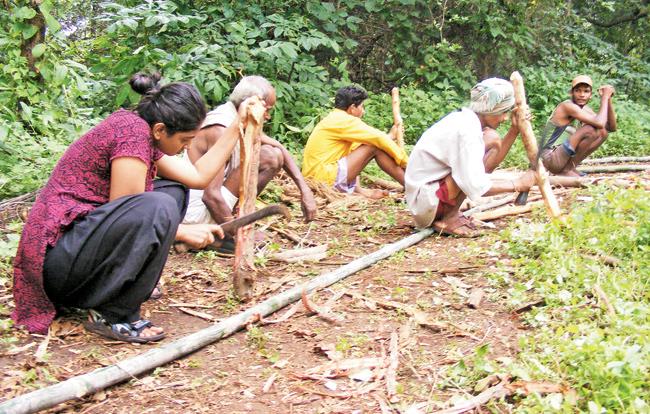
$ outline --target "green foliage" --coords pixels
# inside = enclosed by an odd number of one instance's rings
[[[545,298],[546,306],[532,310],[526,321],[537,330],[521,339],[521,353],[516,364],[509,368],[524,377],[541,378],[570,385],[579,393],[578,408],[585,412],[644,412],[648,410],[650,387],[647,379],[650,374],[650,330],[647,322],[650,315],[650,297],[648,289],[650,270],[650,197],[645,190],[612,190],[598,187],[591,191],[592,201],[574,209],[564,223],[557,221],[545,224],[515,226],[502,237],[516,261],[515,273],[512,279],[499,281],[510,286],[512,296],[521,300],[530,288],[535,296]],[[522,401],[520,407],[527,412],[547,412],[560,409],[570,412],[577,411],[570,402],[548,398],[531,398]],[[599,259],[599,255],[620,258],[620,263],[612,268]],[[609,314],[604,297],[596,292],[599,286],[615,310],[615,314]]]
[[[407,143],[412,145],[431,124],[467,101],[469,88],[479,79],[491,76],[507,77],[515,69],[523,73],[538,132],[556,104],[567,97],[568,81],[578,73],[589,73],[598,84],[611,83],[617,88],[616,103],[620,127],[596,155],[646,155],[648,151],[648,95],[650,91],[650,60],[644,4],[643,0],[606,1],[566,3],[558,0],[522,3],[511,0],[410,0],[323,2],[313,0],[245,3],[178,0],[119,1],[78,0],[46,1],[36,8],[25,0],[8,0],[0,13],[0,199],[40,187],[68,144],[117,107],[133,105],[139,99],[126,82],[136,71],[161,70],[166,81],[184,80],[195,84],[211,108],[224,101],[241,75],[256,74],[268,77],[277,88],[278,102],[265,131],[281,141],[298,157],[313,127],[330,108],[336,88],[355,81],[371,91],[365,121],[385,131],[391,127],[389,88],[400,85]],[[518,142],[505,165],[525,166],[527,160]]]

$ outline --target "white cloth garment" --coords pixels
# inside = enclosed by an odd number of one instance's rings
[[[481,126],[478,116],[466,107],[462,109],[451,113],[425,131],[411,153],[405,173],[405,193],[407,204],[418,227],[428,227],[434,221],[439,199],[435,194],[439,187],[438,181],[451,174],[458,187],[474,202],[490,189],[492,184],[483,164],[485,148]]]

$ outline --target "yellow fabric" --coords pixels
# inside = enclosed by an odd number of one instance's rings
[[[310,136],[304,150],[302,171],[303,175],[331,185],[335,184],[338,167],[338,160],[348,155],[361,145],[365,144],[375,146],[390,155],[401,167],[405,168],[408,160],[407,154],[385,133],[364,123],[361,119],[339,109],[335,109],[317,124]]]

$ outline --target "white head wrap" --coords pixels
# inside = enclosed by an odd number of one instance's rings
[[[490,78],[477,83],[471,90],[471,100],[469,108],[477,114],[490,115],[495,115],[504,113],[512,109],[515,103],[513,86],[509,81],[498,78]]]

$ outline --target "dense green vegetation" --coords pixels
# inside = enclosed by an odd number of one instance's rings
[[[578,398],[562,398],[561,393],[542,398],[533,395],[518,405],[521,412],[583,412],[596,413],[609,412],[646,413],[650,411],[650,325],[650,290],[650,197],[644,189],[625,190],[596,187],[590,193],[591,200],[573,210],[564,222],[517,225],[502,235],[504,244],[514,261],[514,269],[508,269],[493,275],[494,282],[509,287],[510,300],[515,308],[542,298],[546,304],[526,314],[527,323],[536,329],[520,341],[521,353],[516,361],[487,362],[483,359],[476,365],[478,378],[499,371],[527,380],[545,380],[568,385],[576,390]]]
[[[53,0],[3,0],[4,6],[0,11],[0,175],[0,199],[40,187],[65,146],[117,107],[133,105],[137,98],[125,82],[137,70],[160,70],[168,81],[183,80],[195,83],[211,106],[222,102],[241,74],[261,74],[271,79],[278,89],[279,100],[268,130],[298,154],[314,124],[330,106],[334,90],[343,83],[357,82],[373,92],[367,121],[383,128],[390,124],[390,106],[386,93],[393,85],[401,85],[408,141],[413,144],[426,127],[467,100],[468,88],[479,79],[491,76],[508,77],[512,70],[519,70],[525,77],[529,98],[539,128],[557,102],[566,98],[569,80],[579,72],[591,73],[597,84],[608,82],[617,86],[616,104],[620,120],[620,129],[601,150],[602,155],[648,153],[650,77],[648,0],[519,2],[512,0],[377,0],[337,2],[303,1],[216,2],[208,1],[63,0],[54,5]],[[510,166],[524,161],[519,149],[506,161]]]

